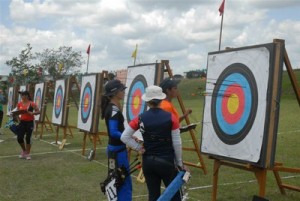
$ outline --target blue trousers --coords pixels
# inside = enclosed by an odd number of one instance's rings
[[[132,182],[130,174],[128,177],[126,177],[124,184],[119,188],[117,189],[117,193],[118,201],[132,201]],[[117,167],[121,167],[123,165],[127,170],[129,173],[129,164],[127,150],[125,149],[122,151],[117,153],[116,161],[117,165]],[[119,151],[121,146],[114,146],[110,145],[107,147],[107,151]],[[123,145],[122,147],[124,147]]]

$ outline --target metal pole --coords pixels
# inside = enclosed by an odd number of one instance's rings
[[[223,10],[221,21],[220,35],[219,38],[219,50],[220,52],[221,44],[222,34],[223,20],[224,12]]]

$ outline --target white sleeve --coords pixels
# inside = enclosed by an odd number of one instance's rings
[[[139,151],[142,147],[139,143],[135,141],[136,140],[132,138],[132,136],[135,132],[135,130],[133,129],[128,125],[123,132],[120,139],[124,143],[128,146],[135,150]]]
[[[172,130],[172,139],[173,147],[175,154],[176,164],[181,167],[183,166],[182,155],[182,143],[180,134],[180,130],[178,129],[174,130]]]

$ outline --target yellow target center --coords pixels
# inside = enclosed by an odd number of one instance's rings
[[[137,96],[135,96],[133,102],[134,106],[133,104],[135,110],[136,109],[137,109],[140,103],[140,98]]]
[[[87,107],[89,102],[89,100],[90,99],[86,98],[84,100],[84,107]]]
[[[237,95],[235,94],[231,94],[231,96],[229,98],[227,105],[228,110],[230,114],[234,114],[238,109],[239,105],[239,100]]]

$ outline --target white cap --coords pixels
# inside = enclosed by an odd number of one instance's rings
[[[147,102],[154,99],[162,100],[166,98],[166,94],[162,92],[162,88],[158,86],[152,85],[154,86],[151,86],[147,87],[145,91],[146,91],[142,96],[142,100],[146,101]]]

